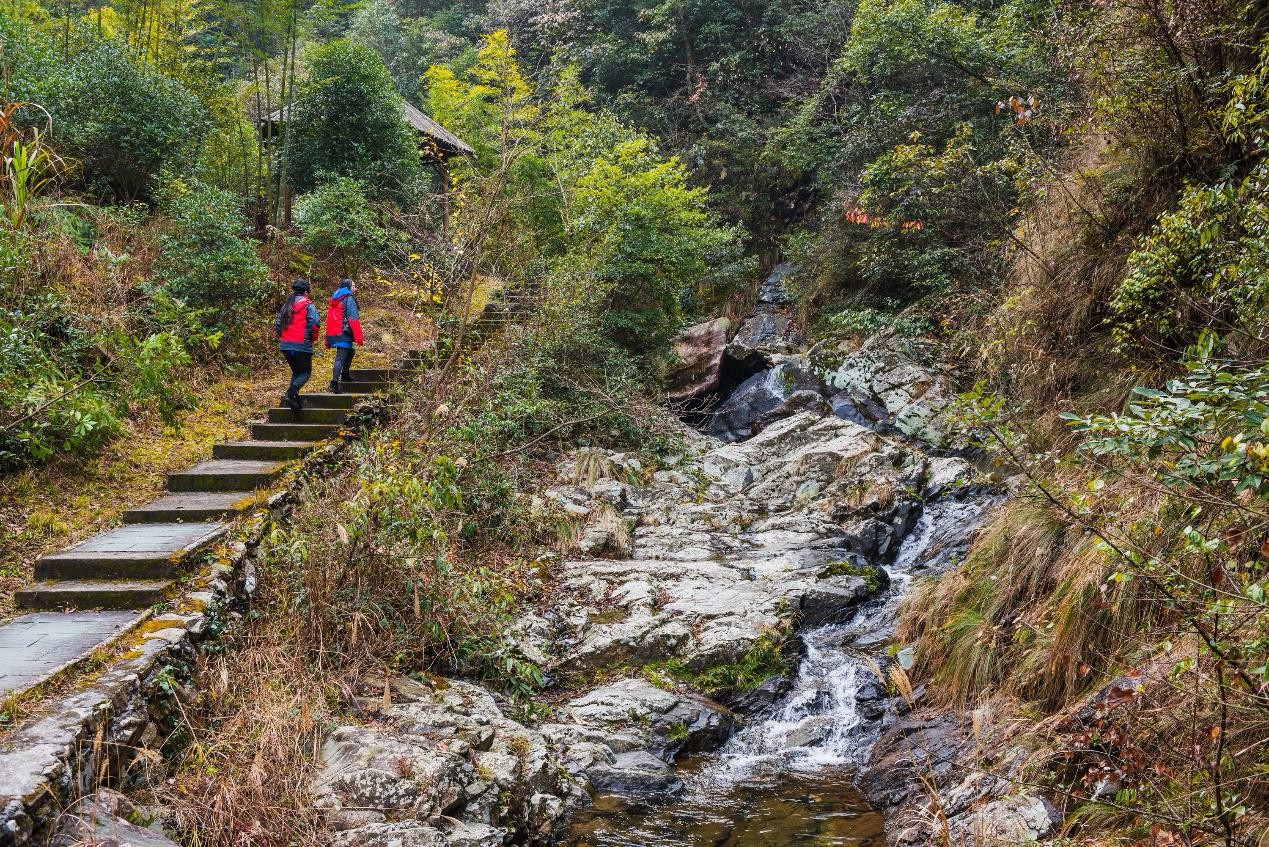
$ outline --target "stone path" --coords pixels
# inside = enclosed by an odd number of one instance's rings
[[[146,609],[174,595],[183,563],[224,536],[232,520],[261,500],[258,493],[321,441],[336,436],[355,403],[385,388],[393,373],[387,369],[353,369],[353,381],[341,384],[341,393],[304,393],[306,408],[298,414],[281,407],[268,410],[266,422],[252,425],[252,439],[216,444],[212,459],[168,476],[168,493],[123,513],[124,525],[37,560],[33,584],[14,593],[17,608],[35,611],[0,627],[0,696],[19,692],[39,683],[133,627]],[[408,369],[421,363],[422,353],[409,353],[402,366]]]
[[[142,613],[134,611],[56,613],[44,612],[25,615],[0,628],[0,696],[28,688],[50,677],[60,668],[86,657],[100,644],[110,640],[139,620]]]

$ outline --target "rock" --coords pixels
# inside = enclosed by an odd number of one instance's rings
[[[558,708],[557,723],[543,725],[542,732],[558,748],[562,760],[572,773],[584,777],[595,790],[616,793],[645,793],[677,790],[679,783],[669,765],[680,755],[719,747],[735,728],[731,713],[725,708],[696,694],[662,689],[641,678],[628,678],[596,688]]]
[[[481,823],[467,823],[450,819],[443,819],[439,822],[438,827],[450,847],[501,847],[508,835],[506,830]]]
[[[934,349],[931,343],[889,335],[879,335],[871,338],[855,352],[847,356],[827,379],[832,395],[831,402],[838,417],[882,428],[892,428],[908,436],[940,446],[945,442],[944,418],[956,397],[949,387],[946,372],[935,363]]]
[[[412,821],[404,821],[390,823],[384,822],[372,824],[358,829],[339,833],[331,841],[332,847],[449,847],[449,842],[439,830],[428,825]]]
[[[952,457],[936,457],[929,459],[921,497],[929,501],[944,495],[957,496],[965,493],[972,487],[975,475],[975,469],[963,459]]]
[[[957,845],[1002,844],[1012,845],[1035,842],[1050,834],[1061,819],[1052,805],[1043,798],[1027,793],[1020,793],[994,800],[949,819],[948,828],[950,843]]]
[[[727,692],[720,697],[720,703],[735,712],[751,718],[768,713],[789,690],[793,680],[787,675],[782,674],[770,677],[749,691],[737,692]]]
[[[803,342],[789,315],[770,306],[760,306],[754,314],[743,320],[735,336],[726,348],[726,356],[746,368],[770,367],[772,355],[793,353]]]
[[[57,831],[49,843],[53,847],[180,847],[177,843],[160,831],[135,825],[126,818],[138,818],[137,810],[127,798],[115,791],[104,789],[81,800],[61,815]]]
[[[723,354],[727,343],[727,333],[730,327],[730,320],[724,317],[720,317],[688,328],[673,339],[672,344],[676,362],[669,368],[666,377],[666,398],[672,402],[679,402],[706,395],[718,388]]]
[[[892,422],[887,409],[867,395],[856,391],[839,391],[830,397],[829,402],[834,414],[843,419],[865,426],[876,428],[887,428]]]
[[[896,807],[923,796],[922,778],[931,777],[941,781],[958,772],[960,757],[975,748],[969,723],[962,715],[945,712],[931,715],[913,714],[899,718],[883,733],[874,746],[867,769],[858,777],[857,786],[868,801],[876,808]]]
[[[772,422],[804,412],[823,417],[833,415],[834,409],[826,398],[819,391],[807,390],[797,390],[775,408],[759,417],[752,425],[752,433],[757,434]]]
[[[567,780],[561,781],[558,766],[541,734],[505,717],[491,695],[479,686],[457,680],[420,681],[401,678],[390,682],[393,704],[382,709],[381,696],[358,699],[376,706],[363,725],[338,727],[329,733],[321,749],[321,768],[314,787],[314,801],[331,829],[340,833],[335,843],[342,845],[479,845],[502,844],[506,824],[520,826],[537,833],[550,833],[563,817],[577,789]],[[366,680],[370,692],[382,692],[383,680]],[[439,831],[437,821],[448,821],[449,830]]]
[[[817,583],[802,596],[801,616],[804,624],[808,626],[819,626],[842,623],[850,618],[859,604],[875,592],[868,587],[866,580],[860,576],[848,575],[828,578]]]
[[[740,441],[753,435],[753,424],[764,415],[774,410],[797,391],[823,392],[823,383],[806,358],[792,357],[769,369],[758,373],[745,380],[736,390],[712,415],[708,430],[710,434],[725,441]]]
[[[587,776],[596,791],[619,794],[676,793],[682,788],[682,783],[674,775],[668,764],[647,751],[633,751],[616,755],[611,764],[600,764],[587,771]]]
[[[780,305],[787,305],[792,302],[786,288],[786,283],[800,268],[792,263],[785,262],[777,265],[761,285],[758,298],[759,304]]]

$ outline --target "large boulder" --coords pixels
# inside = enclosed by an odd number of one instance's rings
[[[949,387],[947,369],[937,362],[933,345],[924,341],[884,334],[872,337],[858,350],[846,356],[827,378],[830,401],[838,417],[884,430],[893,430],[934,445],[945,443],[946,416],[956,397]]]
[[[708,429],[710,434],[724,441],[741,441],[753,434],[754,424],[766,414],[773,411],[797,392],[808,391],[822,394],[824,389],[823,380],[805,357],[789,357],[767,370],[758,373],[743,382],[736,390],[712,415]]]
[[[336,727],[327,736],[321,750],[321,768],[314,787],[314,802],[339,845],[475,845],[501,843],[503,834],[513,830],[527,832],[529,843],[545,843],[560,821],[577,788],[559,776],[559,768],[543,736],[506,717],[486,689],[462,681],[437,679],[429,683],[402,678],[367,685],[367,696],[356,700],[366,720],[361,724]]]
[[[680,402],[710,394],[718,388],[723,355],[727,344],[727,335],[731,322],[724,316],[709,321],[689,327],[674,338],[672,344],[675,361],[666,374],[666,397],[672,402]]]
[[[620,794],[672,793],[682,786],[670,766],[681,754],[713,749],[721,745],[735,729],[732,713],[721,705],[690,692],[662,689],[641,678],[627,678],[595,689],[564,704],[557,712],[558,723],[544,725],[540,731],[556,746],[560,760],[571,773],[586,780],[595,791]]]

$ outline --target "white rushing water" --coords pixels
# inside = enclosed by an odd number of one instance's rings
[[[769,718],[756,722],[737,733],[687,784],[687,789],[716,791],[721,784],[781,770],[800,772],[862,764],[876,732],[876,722],[883,694],[875,669],[886,664],[884,649],[892,636],[897,610],[915,574],[940,571],[954,561],[989,503],[983,498],[941,501],[928,507],[903,543],[893,563],[886,568],[891,580],[889,591],[864,606],[848,624],[824,626],[803,634],[805,653],[791,688]]]

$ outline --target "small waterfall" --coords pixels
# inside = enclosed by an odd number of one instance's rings
[[[569,843],[578,847],[699,847],[781,847],[804,844],[861,845],[876,843],[882,822],[851,789],[852,772],[862,765],[876,736],[888,696],[872,668],[888,662],[883,652],[891,637],[899,604],[915,576],[945,570],[963,553],[972,532],[995,498],[972,498],[940,501],[928,506],[889,567],[891,589],[862,608],[850,623],[817,628],[802,635],[806,651],[791,689],[767,719],[754,721],[719,750],[684,768],[685,793],[667,806],[628,806],[596,809],[590,817],[583,815]]]
[[[864,606],[850,623],[817,628],[802,635],[806,650],[791,690],[769,718],[752,724],[733,737],[700,774],[711,781],[742,778],[769,767],[800,771],[862,764],[876,731],[876,719],[883,713],[886,694],[873,669],[887,662],[882,651],[892,635],[898,607],[915,574],[942,570],[963,550],[971,530],[989,503],[984,499],[938,501],[926,509],[887,570],[892,580],[888,592]]]

